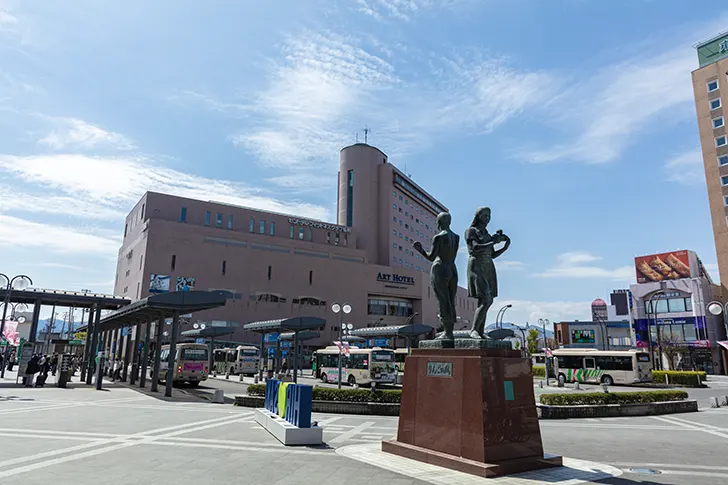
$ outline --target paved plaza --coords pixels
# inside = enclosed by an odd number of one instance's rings
[[[314,414],[314,418],[324,429],[324,447],[284,447],[254,422],[253,409],[213,404],[183,392],[165,401],[122,385],[106,382],[103,392],[75,383],[68,389],[16,387],[10,379],[0,384],[0,444],[0,483],[46,484],[51,483],[91,484],[100,481],[110,484],[161,483],[196,484],[235,480],[258,484],[445,484],[449,483],[482,484],[592,483],[629,484],[723,484],[728,478],[728,467],[722,462],[728,447],[728,408],[708,409],[699,413],[652,417],[540,421],[546,451],[565,455],[567,467],[557,471],[531,473],[489,480],[477,478],[384,454],[379,451],[379,443],[396,435],[397,417]]]

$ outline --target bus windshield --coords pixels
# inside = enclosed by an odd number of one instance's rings
[[[182,354],[182,360],[195,361],[207,361],[207,349],[184,348]]]
[[[393,352],[389,351],[372,351],[372,360],[380,362],[394,362],[394,356]]]
[[[249,356],[256,356],[258,355],[258,351],[254,349],[245,349],[241,350],[242,355]]]

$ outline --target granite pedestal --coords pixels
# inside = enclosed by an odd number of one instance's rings
[[[535,404],[531,367],[528,359],[521,357],[520,352],[508,349],[488,348],[422,348],[414,350],[406,359],[398,432],[396,440],[382,442],[382,451],[484,477],[491,477],[562,465],[562,457],[544,454]]]

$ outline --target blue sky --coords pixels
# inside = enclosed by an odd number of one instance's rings
[[[0,273],[28,273],[39,287],[111,291],[124,216],[146,189],[334,220],[338,152],[368,125],[371,142],[451,209],[455,230],[463,232],[478,205],[493,208],[492,230],[502,228],[514,241],[499,265],[500,304],[514,303],[506,318],[516,322],[589,318],[589,301],[634,282],[633,256],[677,249],[694,249],[718,279],[689,73],[698,66],[692,45],[728,28],[728,12],[713,1],[366,0],[184,1],[0,0]]]

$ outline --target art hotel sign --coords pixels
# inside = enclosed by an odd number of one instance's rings
[[[308,226],[327,230],[331,231],[349,233],[351,232],[348,227],[340,226],[318,221],[305,220],[296,218],[289,218],[288,222],[293,225]]]
[[[391,283],[395,283],[407,285],[415,285],[415,281],[414,277],[403,276],[396,274],[388,274],[379,272],[377,276],[377,281],[382,282]]]

